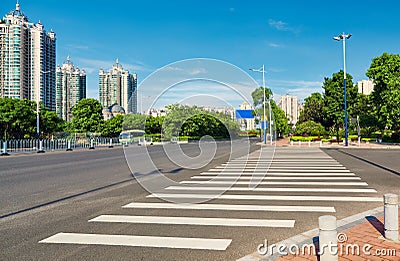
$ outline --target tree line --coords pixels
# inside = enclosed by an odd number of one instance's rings
[[[134,114],[123,115],[119,114],[108,120],[103,120],[102,108],[101,104],[95,99],[88,98],[80,100],[72,109],[72,118],[71,122],[66,122],[59,118],[55,112],[47,110],[42,104],[39,115],[40,123],[40,138],[48,137],[48,136],[57,132],[76,133],[99,133],[104,137],[118,137],[122,130],[129,130],[138,129],[145,130],[146,134],[162,136],[168,139],[177,136],[188,136],[196,138],[208,135],[218,138],[228,138],[236,134],[239,130],[238,124],[227,115],[222,113],[211,112],[207,112],[198,107],[174,104],[166,107],[168,114],[164,117],[156,117]],[[21,100],[8,98],[0,98],[0,131],[2,135],[2,139],[11,139],[36,138],[36,103],[25,99]]]
[[[373,59],[369,69],[367,70],[366,75],[374,84],[373,92],[369,95],[358,93],[358,86],[353,83],[351,74],[347,74],[347,101],[350,132],[357,133],[357,123],[354,119],[358,117],[363,136],[369,137],[378,132],[378,136],[383,137],[385,132],[390,133],[394,140],[398,140],[400,128],[400,55],[384,53],[382,55]],[[343,136],[344,120],[344,72],[340,71],[329,77],[325,77],[323,84],[323,93],[313,93],[305,99],[304,109],[300,115],[299,121],[296,127],[295,133],[300,135],[304,134],[317,135],[333,133],[338,137]]]

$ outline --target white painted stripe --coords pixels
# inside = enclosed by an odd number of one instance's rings
[[[247,166],[248,167],[266,166],[281,167],[279,168],[286,167],[297,167],[304,168],[308,167],[321,168],[344,168],[344,166],[340,164],[330,164],[326,163],[322,164],[310,163],[280,163],[272,162],[274,163],[264,162],[260,162],[256,163],[228,163],[222,164],[222,166],[243,167]]]
[[[278,220],[256,219],[244,219],[222,218],[214,218],[192,217],[180,217],[158,216],[133,216],[111,215],[103,215],[88,221],[91,222],[104,222],[127,223],[157,224],[191,225],[214,226],[224,226],[247,227],[274,227],[293,228],[296,220]],[[162,207],[164,207],[159,204],[169,204],[169,203],[144,203],[146,206],[145,208],[152,208],[153,204],[157,204]],[[132,205],[127,205],[130,207],[136,208],[136,203],[132,203]],[[138,208],[143,208],[143,204],[142,207]]]
[[[270,172],[202,172],[201,175],[216,175],[220,176],[227,175],[240,177],[241,176],[355,176],[355,174],[353,173],[294,173],[288,172],[284,173]]]
[[[352,197],[348,196],[344,197],[338,196],[295,196],[273,195],[229,195],[225,194],[221,195],[203,194],[173,194],[161,193],[157,193],[146,196],[152,198],[168,198],[191,199],[211,199],[209,198],[218,199],[241,200],[259,200],[268,201],[272,200],[283,201],[325,201],[332,202],[336,201],[341,202],[382,202],[382,197]]]
[[[265,211],[304,212],[336,212],[334,207],[307,206],[277,206],[273,205],[269,206],[263,205],[239,205],[217,204],[187,204],[165,203],[130,203],[122,207],[125,208],[133,208],[156,209],[163,209],[198,210],[214,210],[245,211]]]
[[[213,187],[179,186],[170,186],[165,189],[168,190],[179,190],[202,191],[238,191],[261,192],[311,192],[342,193],[374,193],[378,192],[374,189],[351,189],[329,188],[272,188],[265,188],[233,187],[216,187],[218,186]]]
[[[321,159],[308,158],[298,159],[286,159],[269,158],[265,159],[236,159],[229,161],[232,162],[256,162],[266,160],[264,161],[283,162],[324,162],[337,162],[337,161],[331,158]]]
[[[361,180],[361,178],[359,177],[307,177],[274,177],[266,176],[261,178],[263,179],[261,180]],[[256,178],[260,181],[260,177],[254,176],[256,177],[250,176],[236,176],[238,175],[232,176],[227,175],[217,176],[207,176],[203,175],[205,176],[192,176],[191,179],[216,179],[231,180],[229,179],[236,180],[251,180]]]
[[[286,164],[297,165],[303,166],[301,165],[307,165],[326,166],[343,166],[343,165],[339,163],[323,162],[316,162],[318,163],[312,162],[274,162],[276,161],[268,162],[263,162],[259,161],[255,162],[235,162],[229,161],[231,162],[224,163],[221,165],[258,165],[263,164],[282,165]]]
[[[211,169],[208,171],[215,171],[213,172],[224,171],[241,171],[245,170],[250,171],[255,171],[255,170],[259,171],[278,172],[286,172],[290,171],[295,172],[342,172],[340,173],[346,172],[350,172],[350,170],[344,169],[292,169],[284,168],[280,169],[260,168],[226,168],[218,167],[215,169]]]
[[[165,237],[143,236],[114,235],[96,234],[65,233],[64,233],[60,233],[38,242],[42,243],[71,244],[92,245],[103,245],[124,246],[145,247],[168,248],[191,249],[214,250],[224,251],[231,244],[232,240],[230,239],[217,239],[195,238]]]
[[[254,181],[212,181],[214,180],[206,181],[181,181],[180,184],[225,184],[244,185],[248,185],[256,183],[259,185],[294,185],[315,186],[367,186],[369,185],[365,182],[297,182],[263,182],[259,180],[261,179],[254,178]]]
[[[271,170],[275,169],[279,170],[284,169],[289,169],[304,170],[308,170],[308,169],[312,170],[316,169],[317,170],[334,170],[332,171],[339,170],[345,170],[346,168],[347,167],[342,167],[338,166],[338,167],[314,166],[309,167],[307,166],[266,166],[266,164],[260,164],[258,165],[254,165],[250,166],[244,165],[239,166],[235,165],[217,166],[216,169],[244,169],[242,168],[251,169],[271,169]]]

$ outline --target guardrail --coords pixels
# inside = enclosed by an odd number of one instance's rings
[[[92,147],[110,147],[117,146],[121,145],[118,138],[108,138],[98,137],[100,138],[86,139],[32,139],[10,140],[5,140],[7,141],[0,140],[0,145],[2,153],[13,153],[36,152],[41,150],[48,151],[67,150],[91,148]]]

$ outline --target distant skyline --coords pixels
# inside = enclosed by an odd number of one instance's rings
[[[334,41],[332,37],[344,32],[353,34],[347,45],[347,70],[354,78],[354,82],[368,78],[364,75],[373,58],[385,52],[400,53],[400,31],[398,27],[400,20],[398,13],[400,3],[396,1],[337,1],[328,3],[319,1],[287,1],[283,2],[259,1],[250,2],[236,1],[121,1],[77,1],[59,2],[52,0],[20,0],[21,9],[29,18],[31,22],[41,21],[47,31],[54,30],[57,35],[57,64],[61,65],[68,55],[77,66],[87,71],[87,97],[98,98],[98,74],[100,68],[109,70],[118,58],[123,67],[138,74],[138,98],[140,103],[140,95],[146,96],[152,91],[140,89],[140,84],[146,77],[159,68],[180,60],[195,58],[208,58],[222,60],[238,66],[261,84],[261,74],[249,72],[248,68],[259,68],[265,63],[267,86],[278,96],[287,94],[296,95],[302,100],[314,91],[322,92],[322,83],[324,79],[343,68],[342,49],[341,43]],[[1,16],[15,8],[16,0],[3,0],[0,9]]]

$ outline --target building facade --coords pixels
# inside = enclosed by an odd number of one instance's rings
[[[137,77],[136,73],[130,74],[128,70],[124,70],[121,64],[120,65],[117,58],[116,62],[108,72],[100,68],[99,75],[99,98],[100,102],[104,108],[109,107],[115,104],[121,105],[126,113],[137,113]]]
[[[363,80],[358,82],[357,81],[358,89],[358,93],[365,94],[363,95],[368,95],[372,93],[374,88],[374,82],[371,80]]]
[[[56,73],[56,111],[58,116],[66,121],[70,121],[72,119],[71,110],[81,99],[86,98],[86,75],[85,70],[75,67],[68,56],[66,61],[61,66],[57,66]]]
[[[52,30],[47,33],[41,23],[30,23],[27,16],[21,11],[19,3],[15,9],[6,14],[0,22],[0,97],[6,97],[18,99],[29,99],[42,102],[44,106],[51,110],[55,110],[56,106],[55,95],[55,83],[56,79],[55,75],[56,63],[56,35]]]
[[[292,125],[294,125],[298,122],[299,114],[299,109],[300,105],[297,96],[285,95],[281,96],[277,103],[278,107],[282,109],[285,113],[285,114],[288,119],[288,123]]]

